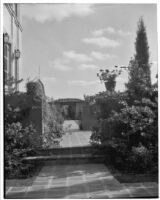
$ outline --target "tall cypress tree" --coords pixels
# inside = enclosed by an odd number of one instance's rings
[[[147,37],[146,30],[142,16],[139,20],[138,25],[137,35],[135,45],[136,55],[135,53],[135,58],[140,65],[148,65],[149,63],[149,49]],[[146,66],[144,69],[144,71],[146,67],[147,68]]]
[[[137,34],[135,44],[135,48],[136,52],[133,59],[130,61],[129,70],[129,80],[127,84],[126,84],[128,91],[129,91],[135,95],[138,96],[138,95],[142,97],[142,94],[145,89],[146,88],[151,86],[150,66],[149,61],[149,49],[147,37],[146,30],[142,16],[139,20],[138,25]]]

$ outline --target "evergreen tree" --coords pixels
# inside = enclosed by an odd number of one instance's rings
[[[149,88],[151,85],[150,69],[149,58],[149,49],[147,37],[146,30],[144,23],[143,18],[141,17],[138,23],[137,38],[136,36],[135,48],[136,52],[134,58],[130,61],[129,68],[129,81],[126,85],[129,92],[136,96],[139,96],[139,98],[143,97],[144,94],[148,87]]]
[[[149,49],[147,37],[146,30],[144,23],[143,18],[141,17],[138,23],[137,37],[136,38],[135,47],[136,51],[135,58],[141,66],[142,65],[147,65],[149,62]]]

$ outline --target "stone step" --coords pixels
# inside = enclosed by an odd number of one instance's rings
[[[26,157],[22,159],[22,162],[27,164],[28,163],[46,164],[48,164],[47,165],[51,163],[52,164],[70,164],[87,163],[103,163],[104,159],[104,155],[100,155],[84,154],[69,154],[67,155],[61,155],[43,156],[36,156]]]
[[[76,154],[96,154],[97,150],[95,147],[91,146],[87,145],[89,146],[77,147],[66,147],[60,148],[44,149],[38,150],[38,155],[45,156],[60,155]]]

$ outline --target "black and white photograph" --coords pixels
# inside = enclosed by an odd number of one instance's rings
[[[93,2],[65,1],[60,3],[43,1],[23,2],[12,1],[8,2],[2,1],[1,6],[1,41],[2,57],[1,61],[2,81],[1,103],[2,117],[2,140],[3,189],[2,198],[7,199],[108,199],[159,198],[158,167],[158,52],[158,11],[159,5],[158,1],[130,3]]]

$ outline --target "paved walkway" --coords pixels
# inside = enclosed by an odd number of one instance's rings
[[[90,145],[90,141],[91,131],[75,131],[73,132],[69,132],[65,133],[65,134],[62,139],[60,143],[60,147],[71,147],[82,146],[86,146]]]
[[[80,131],[79,128],[80,121],[78,120],[65,120],[63,126],[64,131],[65,129],[65,134],[62,138],[60,143],[60,147],[71,147],[82,146],[86,146],[90,145],[90,141],[91,131]]]
[[[82,164],[80,165],[68,165],[44,166],[34,181],[32,186],[26,187],[12,187],[8,188],[6,195],[7,198],[42,198],[75,198],[73,199],[80,198],[114,198],[147,197],[153,197],[158,196],[158,185],[155,183],[140,183],[124,184],[120,184],[113,176],[106,167],[105,165],[101,164]]]
[[[63,124],[63,128],[65,132],[66,131],[71,130],[69,131],[74,130],[79,130],[80,122],[81,124],[80,120],[65,120]]]

